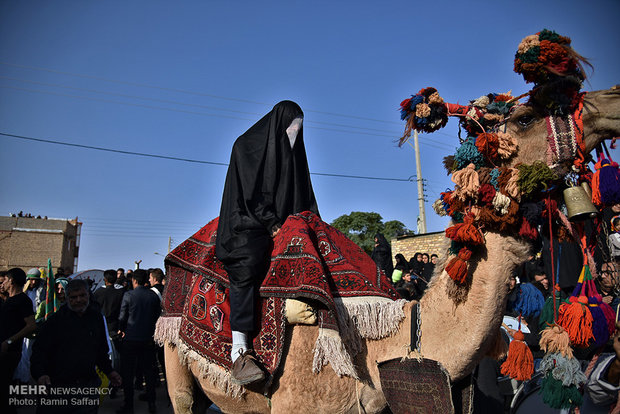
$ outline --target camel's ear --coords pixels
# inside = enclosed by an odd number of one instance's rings
[[[498,361],[503,359],[507,356],[508,350],[508,344],[506,339],[505,339],[501,329],[498,329],[493,343],[486,355],[487,356]]]

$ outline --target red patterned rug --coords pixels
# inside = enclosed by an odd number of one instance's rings
[[[400,298],[389,281],[365,252],[340,232],[309,212],[304,212],[289,217],[275,239],[269,271],[260,288],[263,308],[260,334],[254,339],[254,346],[259,358],[271,374],[277,369],[282,352],[285,329],[284,298],[306,298],[318,301],[326,308],[321,318],[324,327],[337,328],[338,322],[333,316],[337,311],[336,299],[363,296],[371,296],[394,300]],[[231,332],[228,318],[230,307],[228,300],[229,281],[225,269],[215,256],[215,242],[218,219],[214,219],[171,252],[166,258],[168,279],[163,299],[164,317],[181,316],[180,338],[189,348],[217,365],[230,369]]]

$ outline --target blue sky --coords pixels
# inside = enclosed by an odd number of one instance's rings
[[[582,1],[373,2],[369,1],[236,1],[17,1],[0,1],[0,133],[122,151],[152,154],[224,164],[228,162],[233,141],[281,99],[297,101],[305,112],[304,136],[314,188],[323,219],[329,222],[352,211],[375,211],[387,220],[399,220],[415,230],[418,213],[416,184],[406,180],[416,174],[413,148],[394,144],[404,129],[397,110],[400,101],[424,87],[435,86],[446,101],[463,103],[487,93],[511,91],[517,96],[530,88],[512,70],[514,54],[521,38],[547,28],[572,38],[574,48],[594,64],[586,90],[606,89],[619,82],[620,2],[593,0],[584,11]],[[78,269],[131,267],[135,260],[142,260],[142,267],[162,266],[168,243],[171,236],[173,247],[218,215],[226,166],[136,156],[0,136],[0,215],[21,211],[61,218],[77,218],[84,223]],[[458,142],[455,119],[446,128],[431,135],[421,135],[422,173],[426,181],[427,230],[441,231],[448,222],[436,216],[430,205],[451,184],[440,163],[444,156],[453,153]],[[320,174],[390,178],[386,180],[334,177]]]

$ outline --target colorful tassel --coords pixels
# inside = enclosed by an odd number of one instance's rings
[[[479,177],[474,164],[472,163],[467,166],[467,167],[453,173],[451,179],[456,185],[454,194],[462,200],[470,199],[477,200],[480,187]]]
[[[481,233],[473,223],[474,218],[470,215],[466,215],[463,219],[463,223],[458,223],[450,227],[445,230],[445,235],[452,240],[458,242],[466,243],[474,245],[480,245],[485,242]]]
[[[561,302],[559,295],[555,300],[555,308],[554,303],[553,296],[549,296],[546,300],[540,315],[539,320],[539,326],[540,330],[543,330],[550,326],[553,326],[555,323],[555,309],[560,306]]]
[[[593,320],[592,327],[592,331],[594,338],[593,344],[591,344],[594,348],[598,348],[606,344],[610,337],[607,320],[601,308],[597,305],[590,305],[589,309],[592,315]]]
[[[487,159],[491,161],[495,161],[498,157],[498,153],[500,142],[497,134],[493,133],[480,133],[476,139],[475,144],[481,154],[483,154]]]
[[[587,302],[587,297],[581,295],[579,299],[572,302],[561,304],[558,311],[558,324],[562,326],[568,333],[572,344],[578,347],[587,347],[591,339],[595,339],[592,330],[592,326],[593,318],[588,308],[583,301]]]
[[[476,138],[471,136],[466,138],[462,145],[457,149],[455,156],[455,160],[458,169],[464,168],[472,162],[476,167],[481,167],[485,165],[484,156],[480,152],[476,146],[475,143]]]
[[[568,409],[572,406],[581,406],[582,402],[582,396],[578,389],[574,386],[564,387],[561,381],[554,379],[551,373],[547,373],[541,382],[541,387],[540,392],[543,397],[543,402],[551,408],[560,409]]]
[[[449,276],[458,284],[462,284],[466,281],[468,266],[467,264],[471,257],[472,253],[467,247],[461,248],[456,257],[451,260],[446,266],[445,269]]]
[[[533,356],[531,351],[524,341],[524,335],[520,330],[515,333],[512,341],[509,346],[507,360],[501,365],[501,373],[519,381],[525,381],[531,379],[534,371]]]
[[[566,358],[559,353],[545,355],[541,362],[540,369],[544,374],[541,385],[540,393],[542,394],[544,403],[553,408],[560,409],[567,409],[573,406],[580,406],[582,402],[582,396],[577,388],[585,383],[586,379],[577,360],[573,358]]]
[[[578,360],[572,357],[565,357],[558,353],[552,353],[544,356],[541,362],[539,370],[545,373],[551,372],[554,379],[561,381],[563,386],[567,387],[572,385],[578,387],[585,383],[587,379],[585,375],[581,370],[581,366]]]
[[[601,158],[595,165],[595,172],[592,178],[592,200],[594,204],[600,207],[603,206],[610,206],[620,202],[620,170],[617,163],[604,158]]]
[[[556,353],[568,358],[573,358],[573,351],[570,345],[570,338],[565,329],[556,324],[552,324],[542,331],[539,343],[541,350],[547,354],[552,354]]]
[[[522,283],[520,286],[520,290],[513,308],[517,312],[521,313],[523,317],[539,316],[545,304],[545,300],[544,297],[538,288],[529,283]]]

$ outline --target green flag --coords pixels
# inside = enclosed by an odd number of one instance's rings
[[[52,267],[51,259],[48,259],[47,286],[46,303],[45,320],[47,320],[57,309],[55,289],[55,282]]]

